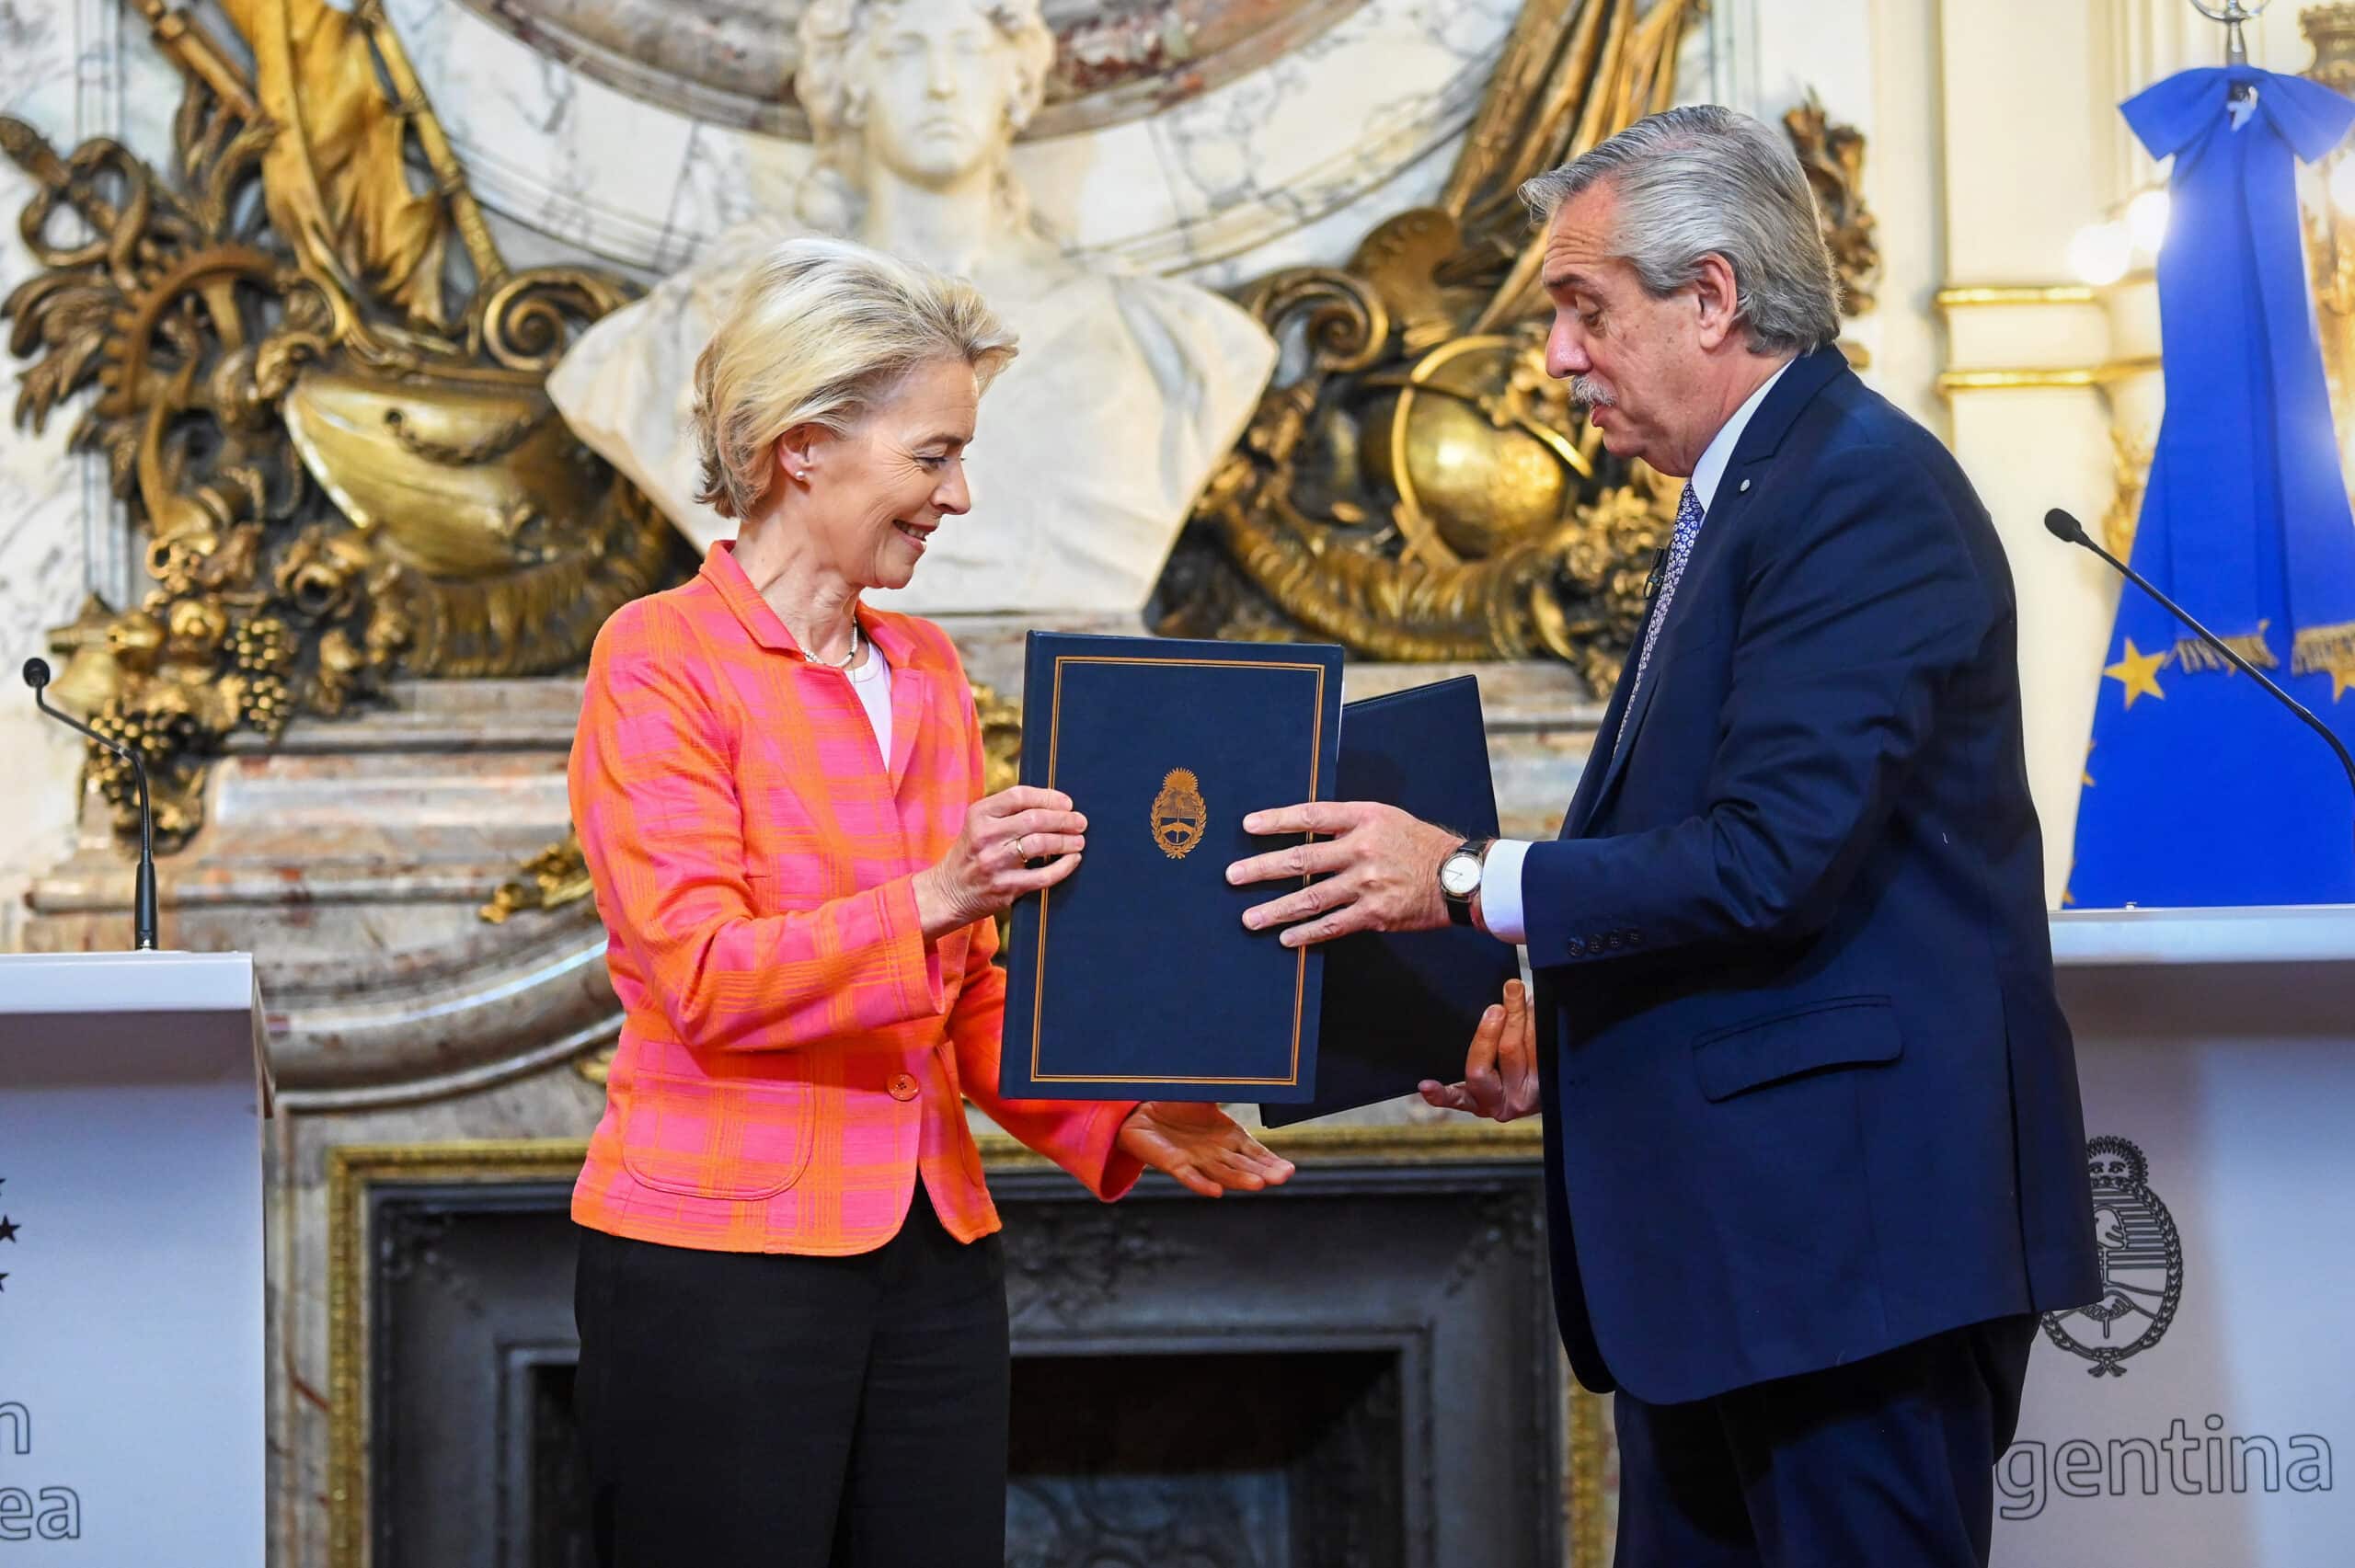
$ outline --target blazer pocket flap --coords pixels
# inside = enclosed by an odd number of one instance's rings
[[[1692,1047],[1699,1085],[1706,1099],[1716,1102],[1799,1075],[1826,1069],[1890,1062],[1901,1056],[1902,1039],[1891,1003],[1886,998],[1863,997],[1838,1000],[1700,1036]]]
[[[816,1101],[811,1086],[802,1082],[750,1077],[708,1077],[641,1070],[632,1073],[620,1127],[623,1166],[641,1185],[667,1193],[718,1201],[754,1202],[775,1197],[799,1180],[811,1157]]]

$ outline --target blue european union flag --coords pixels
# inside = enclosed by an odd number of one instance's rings
[[[2169,235],[2158,260],[2166,406],[2131,555],[2132,564],[2351,741],[2354,735],[2355,624],[2355,533],[2309,302],[2295,181],[2295,164],[2326,155],[2355,121],[2355,103],[2303,79],[2235,66],[2176,74],[2122,106],[2130,124],[2154,157],[2173,156]],[[2337,761],[2300,722],[2131,586],[2122,596],[2098,697],[2081,796],[2070,895],[2081,906],[2186,906],[2355,902],[2355,808]]]

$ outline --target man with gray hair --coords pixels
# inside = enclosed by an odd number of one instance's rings
[[[2098,1296],[2074,1050],[2054,991],[2037,823],[2025,774],[2013,586],[1994,530],[1959,468],[1935,438],[1862,384],[1837,349],[1837,286],[1803,172],[1765,126],[1724,109],[1696,106],[1648,118],[1524,190],[1547,227],[1543,278],[1557,316],[1546,351],[1614,453],[1688,480],[1640,631],[1555,842],[1476,841],[1366,802],[1299,806],[1247,817],[1247,830],[1331,837],[1236,864],[1230,879],[1321,878],[1245,916],[1292,944],[1466,921],[1528,948],[1535,995],[1512,983],[1475,1034],[1463,1082],[1423,1086],[1430,1104],[1509,1119],[1544,1109],[1557,1312],[1574,1368],[1589,1388],[1618,1391],[1622,1568],[1986,1563],[1995,1459],[2010,1441],[2037,1317]]]

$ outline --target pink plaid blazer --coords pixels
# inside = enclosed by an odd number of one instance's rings
[[[911,877],[943,856],[982,790],[982,753],[972,696],[953,646],[936,625],[864,609],[860,626],[892,667],[892,755],[887,760],[845,675],[808,663],[722,543],[689,584],[624,606],[597,636],[569,772],[571,808],[609,938],[609,969],[626,1019],[571,1212],[582,1226],[637,1239],[698,1249],[838,1255],[871,1251],[898,1232],[920,1175],[948,1232],[969,1242],[1000,1228],[963,1109],[965,1099],[1108,1200],[1124,1194],[1141,1169],[1115,1142],[1133,1103],[1005,1101],[997,1096],[1005,985],[989,920],[927,944],[920,929]]]

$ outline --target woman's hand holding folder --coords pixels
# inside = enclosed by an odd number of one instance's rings
[[[1075,870],[1085,847],[1086,818],[1074,810],[1071,798],[1060,791],[1017,786],[982,799],[969,808],[963,830],[939,863],[916,875],[914,887],[919,921],[928,943],[1005,910],[1020,897],[1060,883]]]

